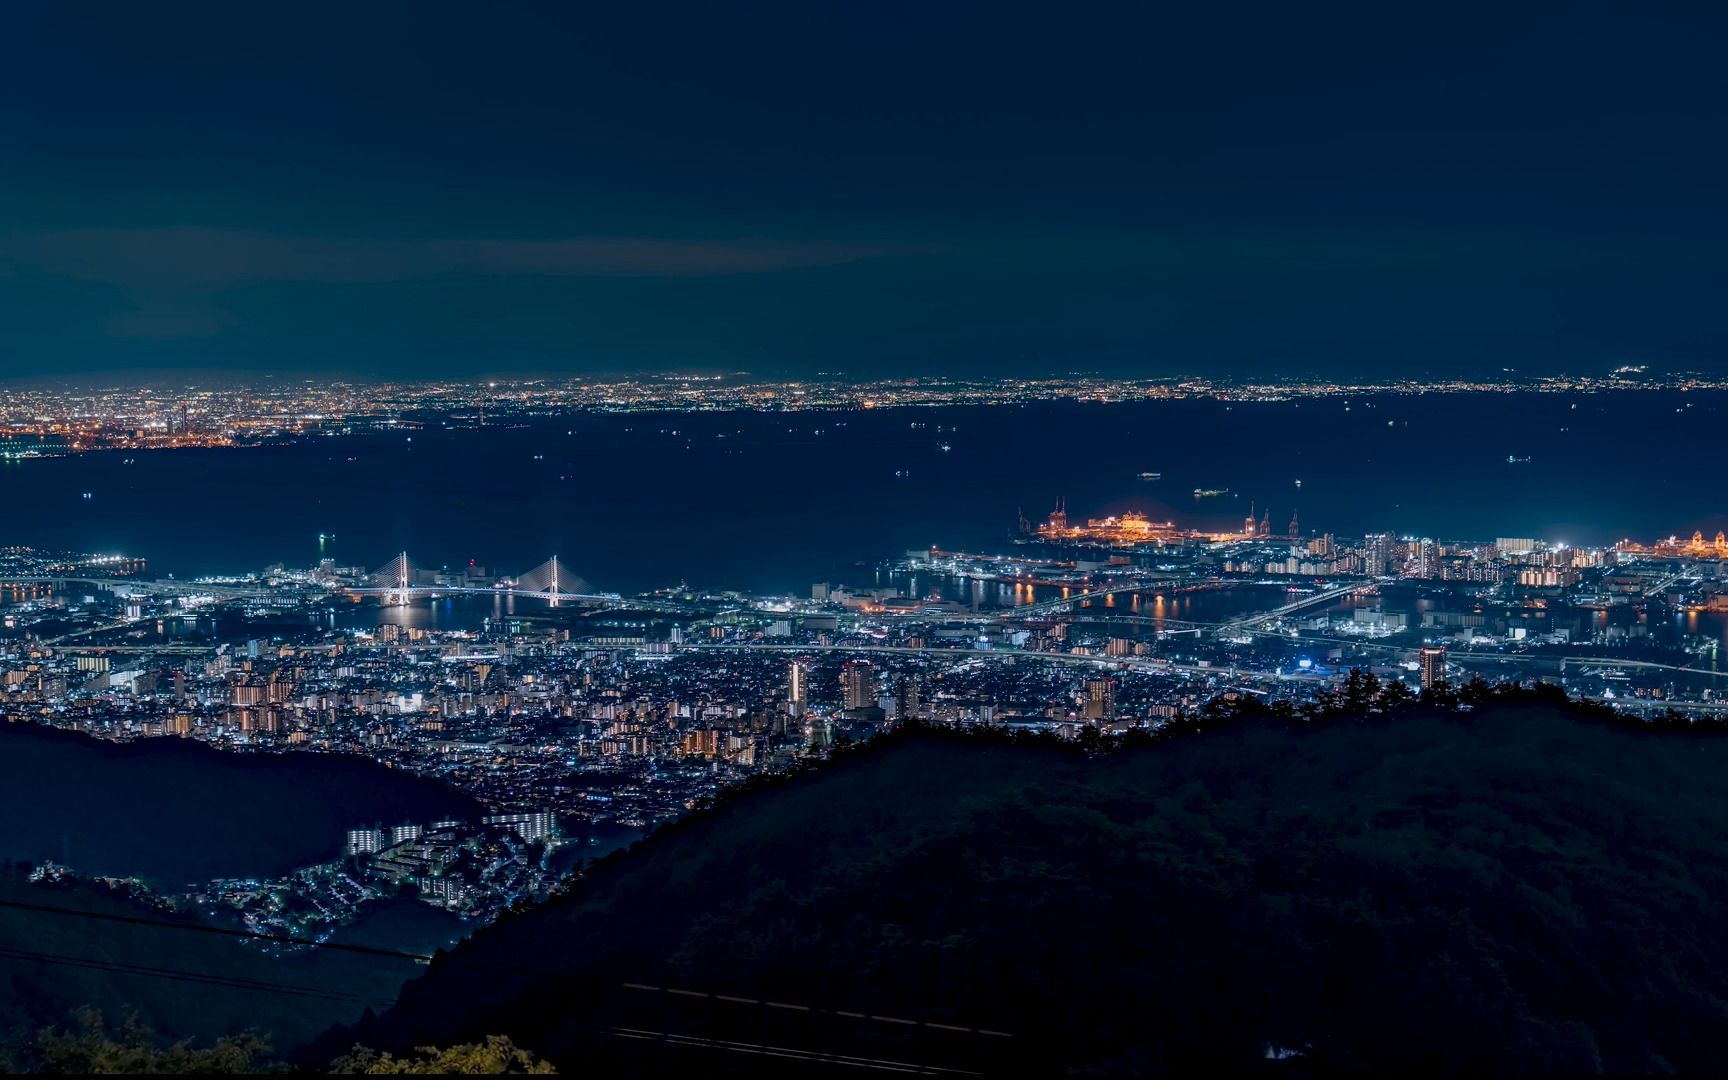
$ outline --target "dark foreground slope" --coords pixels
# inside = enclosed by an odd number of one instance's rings
[[[197,918],[147,907],[84,881],[47,887],[29,885],[17,869],[0,867],[0,1068],[42,1029],[70,1026],[75,1010],[93,1008],[115,1025],[131,1017],[166,1038],[207,1040],[251,1030],[277,1048],[296,1046],[332,1023],[346,1022],[394,1000],[400,984],[424,968],[413,960],[381,953],[322,949],[275,956],[231,936],[206,932]],[[449,941],[461,930],[454,917],[409,900],[400,900],[339,931],[333,940],[388,948],[406,933],[417,932],[422,939]]]
[[[998,1072],[1092,1070],[1121,1074],[1202,1067],[1574,1073],[1728,1069],[1728,921],[1728,739],[1629,731],[1528,701],[1460,715],[1414,715],[1373,726],[1345,721],[1299,731],[1262,719],[1103,756],[912,734],[776,788],[750,793],[604,863],[572,893],[475,936],[406,988],[395,1010],[311,1048],[310,1058],[356,1042],[391,1048],[504,1033],[576,1069],[809,1070],[816,1054]]]
[[[163,738],[119,744],[27,723],[0,724],[0,859],[63,861],[90,875],[139,876],[170,889],[218,876],[272,875],[339,856],[347,828],[369,822],[472,817],[480,811],[471,799],[434,780],[417,777],[356,756],[331,754],[240,754],[220,751],[190,740]]]

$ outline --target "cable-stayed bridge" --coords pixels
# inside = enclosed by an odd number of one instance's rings
[[[401,606],[420,598],[457,594],[504,595],[541,599],[554,605],[566,603],[688,614],[695,609],[689,604],[654,598],[630,599],[616,593],[584,592],[584,583],[555,556],[515,577],[503,577],[495,584],[467,584],[437,581],[404,551],[351,584],[322,586],[351,594],[380,596],[387,605]],[[36,588],[67,589],[77,582],[104,588],[129,588],[148,593],[207,596],[220,600],[268,601],[290,595],[297,589],[319,587],[313,583],[279,584],[258,580],[183,580],[109,576],[98,573],[57,572],[51,574],[0,575],[0,591]]]
[[[543,595],[555,598],[561,595],[570,595],[575,591],[566,587],[567,583],[574,584],[575,578],[561,577],[558,557],[554,555],[545,562],[514,579],[513,588],[526,594],[535,595]]]
[[[345,587],[342,591],[355,594],[380,596],[387,605],[398,606],[410,603],[416,598],[461,594],[523,597],[544,600],[554,605],[564,602],[680,613],[691,612],[691,606],[671,601],[648,599],[628,599],[617,593],[592,593],[580,591],[581,580],[563,568],[557,555],[518,576],[501,578],[495,585],[426,583],[423,569],[404,551],[363,577],[360,584]]]

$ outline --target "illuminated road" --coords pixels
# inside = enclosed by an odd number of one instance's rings
[[[1218,632],[1222,635],[1250,630],[1306,608],[1325,603],[1362,590],[1371,590],[1376,587],[1371,584],[1356,583],[1348,585],[1336,586],[1274,609],[1219,624]]]
[[[1632,669],[1662,670],[1713,677],[1728,675],[1728,672],[1716,671],[1695,667],[1632,659],[1582,656],[1543,656],[1539,654],[1509,654],[1461,650],[1448,652],[1448,660],[1515,662],[1527,663],[1538,662],[1558,662],[1561,673],[1568,667],[1610,667]]]
[[[1609,698],[1591,695],[1572,695],[1578,699],[1603,704],[1620,711],[1631,711],[1648,714],[1652,712],[1663,713],[1672,710],[1683,713],[1699,713],[1707,715],[1728,715],[1728,702],[1706,702],[1628,697]]]
[[[1696,584],[1702,580],[1695,571],[1684,571],[1674,573],[1667,577],[1659,580],[1643,590],[1642,597],[1647,598],[1655,596],[1665,591],[1675,584],[1685,581]]]
[[[1127,592],[1156,591],[1200,584],[1223,584],[1222,579],[1210,576],[1172,577],[1145,578],[1078,593],[1060,598],[1016,607],[1006,610],[997,617],[1016,618],[1058,611],[1071,607],[1077,607],[1083,602],[1100,599]]]
[[[110,590],[120,586],[144,593],[168,593],[180,595],[203,595],[231,599],[265,599],[279,595],[281,590],[261,584],[246,585],[174,580],[146,580],[134,578],[108,578],[72,575],[8,576],[0,581],[0,588],[15,584],[43,584],[63,587],[73,582],[93,585]]]
[[[447,595],[478,595],[519,597],[555,601],[568,600],[573,602],[639,606],[645,607],[652,603],[669,606],[668,602],[628,601],[619,594],[587,594],[562,591],[521,589],[495,586],[416,586],[405,589],[395,586],[338,586],[331,591],[359,595],[385,595],[405,593],[410,601],[417,598],[435,599]],[[688,607],[678,606],[676,610],[687,611]]]
[[[819,653],[865,653],[924,656],[959,661],[972,661],[999,658],[1019,658],[1080,666],[1123,668],[1153,672],[1172,672],[1210,676],[1224,679],[1276,683],[1280,681],[1278,673],[1245,671],[1231,667],[1180,663],[1144,657],[1109,657],[1001,648],[983,650],[954,647],[936,647],[837,645],[794,645],[689,643],[672,647],[675,651],[800,654]]]
[[[981,623],[1016,620],[1070,610],[1078,611],[1082,604],[1126,593],[1194,590],[1198,587],[1227,588],[1240,583],[1210,575],[1195,575],[1182,577],[1139,578],[1054,599],[986,612],[940,612],[870,613],[871,618],[901,618],[926,622]],[[1059,588],[1064,587],[1053,583],[1031,582],[1037,588]],[[974,580],[998,580],[1005,585],[1013,579],[978,578]]]

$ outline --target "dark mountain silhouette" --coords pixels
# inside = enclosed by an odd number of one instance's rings
[[[0,858],[62,861],[92,875],[138,876],[169,889],[219,876],[268,876],[339,856],[348,827],[375,821],[425,820],[446,817],[474,819],[481,811],[471,798],[435,780],[418,777],[354,755],[307,753],[276,754],[224,752],[188,739],[158,738],[120,744],[24,722],[0,726]]]
[[[133,1018],[167,1039],[209,1040],[246,1031],[260,1032],[277,1049],[299,1045],[333,1023],[350,1021],[393,1000],[402,982],[424,968],[413,959],[373,951],[303,950],[276,956],[231,935],[209,932],[196,916],[167,911],[83,880],[45,886],[29,884],[21,867],[0,866],[0,1066],[42,1029],[70,1026],[76,1010],[92,1008],[116,1025]],[[378,905],[333,936],[336,942],[419,951],[460,933],[456,918],[408,898]]]
[[[131,1015],[167,1038],[209,1038],[254,1028],[279,1047],[296,1045],[327,1027],[392,1000],[401,981],[422,969],[413,959],[328,949],[272,957],[256,944],[189,928],[209,925],[87,881],[37,887],[25,881],[30,862],[68,861],[84,875],[138,876],[169,891],[216,876],[268,876],[340,856],[346,828],[365,822],[476,816],[479,806],[453,788],[360,758],[335,754],[236,754],[181,739],[155,739],[122,745],[28,724],[0,724],[0,921],[0,1050],[25,1044],[38,1029],[70,1023],[74,1009],[93,1007],[116,1024]],[[420,953],[461,933],[457,919],[406,898],[369,907],[355,924],[337,929],[333,940],[368,947]],[[70,916],[67,911],[93,912],[106,918]]]
[[[304,1060],[326,1061],[354,1043],[391,1050],[505,1034],[567,1068],[608,1075],[676,1068],[697,1072],[811,1071],[820,1060],[904,1063],[996,1073],[1138,1074],[1206,1069],[1382,1073],[1721,1072],[1728,1068],[1728,919],[1728,738],[1618,721],[1541,696],[1508,692],[1459,714],[1397,702],[1394,712],[1315,722],[1260,711],[1108,753],[907,731],[787,782],[760,785],[599,864],[561,898],[507,918],[438,959],[389,1012],[320,1039]]]

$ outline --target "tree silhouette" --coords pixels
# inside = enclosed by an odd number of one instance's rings
[[[518,1047],[507,1036],[487,1036],[483,1043],[460,1044],[446,1048],[418,1047],[414,1055],[399,1057],[357,1046],[348,1054],[332,1063],[329,1072],[339,1074],[408,1075],[440,1075],[555,1074],[555,1069],[528,1051]]]
[[[39,1033],[20,1062],[9,1063],[7,1071],[28,1071],[55,1074],[238,1074],[280,1071],[281,1067],[267,1060],[269,1044],[255,1032],[226,1036],[207,1047],[198,1047],[189,1040],[164,1045],[150,1028],[131,1016],[117,1028],[110,1028],[98,1010],[86,1007],[77,1011],[71,1030],[47,1029]]]

